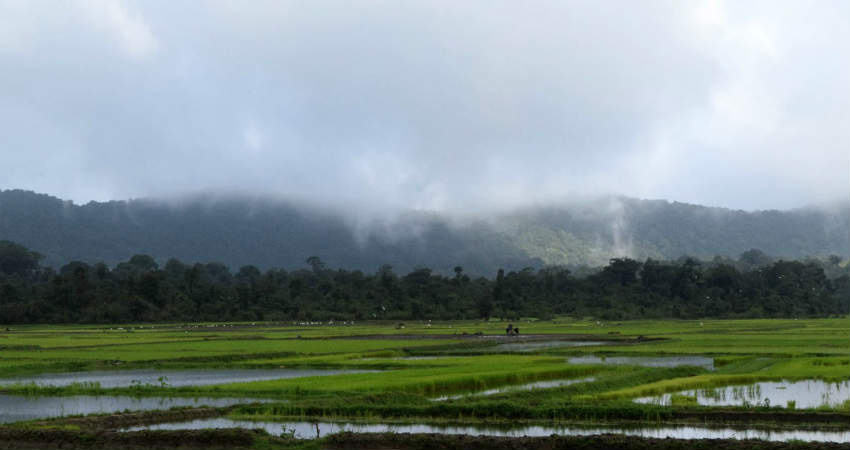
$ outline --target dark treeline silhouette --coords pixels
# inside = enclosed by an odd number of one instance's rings
[[[564,267],[550,267],[539,270],[499,271],[493,279],[467,276],[462,267],[455,267],[453,276],[443,276],[423,267],[400,276],[387,264],[374,273],[327,268],[319,256],[309,257],[303,270],[270,269],[264,272],[251,265],[240,267],[235,273],[222,263],[186,264],[173,258],[161,266],[151,256],[137,255],[115,266],[70,262],[57,271],[39,264],[40,255],[18,244],[0,240],[0,323],[87,323],[285,320],[457,319],[538,317],[544,319],[558,314],[611,320],[637,318],[661,318],[814,317],[848,313],[850,282],[847,268],[836,255],[825,261],[774,261],[758,250],[747,251],[737,260],[719,258],[706,262],[684,257],[672,262],[613,258],[606,267],[577,276]]]

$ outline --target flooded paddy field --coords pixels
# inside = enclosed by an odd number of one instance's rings
[[[443,436],[477,435],[511,438],[521,436],[628,436],[634,439],[759,439],[772,442],[847,443],[850,414],[846,318],[809,320],[641,321],[601,324],[595,321],[561,318],[551,321],[522,321],[525,336],[504,336],[504,321],[406,322],[404,330],[391,323],[293,325],[287,324],[175,325],[104,327],[13,327],[0,334],[0,430],[46,430],[53,425],[27,421],[79,415],[148,411],[153,416],[172,407],[220,407],[207,416],[167,416],[141,424],[130,423],[120,429],[192,430],[262,428],[270,435],[314,438],[318,422],[320,436],[343,431],[359,433],[430,433]],[[519,427],[482,426],[486,423],[523,424]]]
[[[435,401],[454,400],[468,397],[479,396],[486,396],[538,389],[548,389],[573,385],[573,384],[594,381],[594,377],[586,377],[588,378],[554,380],[540,381],[516,385],[508,385],[476,392],[473,392],[442,396],[434,398]]]
[[[499,344],[492,348],[494,351],[507,352],[533,352],[546,349],[551,349],[569,347],[580,347],[605,345],[607,342],[597,341],[579,341],[557,340],[551,340],[547,341],[517,342]]]
[[[636,357],[604,356],[601,357],[595,356],[568,357],[567,362],[571,364],[590,364],[613,365],[630,365],[648,367],[670,367],[691,366],[700,367],[710,370],[714,370],[714,358],[695,356],[666,356],[652,357],[640,356]]]
[[[125,411],[151,411],[164,410],[176,407],[198,407],[203,406],[222,407],[240,404],[266,402],[266,399],[237,398],[219,398],[143,397],[115,396],[94,396],[36,397],[9,395],[0,395],[0,424],[31,420],[70,416],[94,414],[107,414]]]
[[[199,386],[292,378],[337,375],[347,373],[365,373],[370,371],[356,370],[347,370],[287,369],[229,369],[181,370],[130,369],[126,370],[93,371],[39,374],[35,376],[0,379],[0,386],[29,383],[41,386],[69,386],[75,384],[94,384],[103,388],[128,387],[136,385],[171,386],[177,387],[186,386]]]
[[[642,397],[634,400],[640,403],[650,403],[664,405],[670,405],[678,399],[691,399],[700,405],[709,406],[762,406],[767,407],[774,406],[790,408],[836,408],[850,404],[850,381],[836,382],[827,382],[819,380],[801,380],[803,381],[760,382],[747,385],[742,385],[703,389],[697,389],[651,397]]]
[[[226,418],[212,418],[188,421],[128,427],[120,430],[124,432],[146,430],[189,430],[234,428],[261,429],[272,435],[291,435],[299,439],[314,439],[341,432],[364,433],[405,433],[511,437],[541,437],[554,435],[573,436],[587,436],[611,434],[653,438],[695,439],[756,439],[768,441],[788,441],[827,442],[850,443],[850,431],[790,431],[700,427],[694,426],[629,428],[623,427],[531,426],[482,426],[369,423],[343,422],[324,422],[288,421],[278,422],[234,420]]]

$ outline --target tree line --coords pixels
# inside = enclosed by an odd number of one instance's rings
[[[468,276],[460,265],[448,276],[423,267],[400,275],[387,264],[373,272],[327,268],[319,256],[310,256],[300,270],[271,269],[263,271],[249,264],[235,271],[218,262],[187,264],[172,258],[161,266],[149,255],[137,255],[112,267],[102,263],[70,262],[57,270],[40,265],[40,255],[18,244],[0,240],[0,324],[227,321],[476,319],[533,317],[545,319],[559,314],[613,320],[641,318],[718,318],[819,317],[849,313],[850,277],[840,257],[832,256],[825,260],[775,261],[756,249],[743,253],[737,260],[718,258],[707,262],[688,257],[667,261],[615,258],[602,268],[573,270],[558,266],[505,272],[499,269],[494,278]]]

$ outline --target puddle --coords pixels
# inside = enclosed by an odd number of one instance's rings
[[[583,382],[595,381],[595,377],[588,377],[579,379],[566,379],[541,381],[518,385],[509,385],[487,390],[477,392],[437,397],[432,400],[439,401],[451,400],[475,396],[483,396],[492,395],[517,391],[523,391],[536,389],[557,388]]]
[[[375,372],[358,370],[309,370],[287,369],[220,369],[198,370],[165,370],[144,369],[138,370],[90,371],[85,372],[49,373],[26,377],[0,379],[0,385],[23,384],[33,383],[43,386],[66,386],[76,383],[97,383],[103,388],[126,387],[138,384],[159,386],[163,384],[174,387],[185,386],[196,386],[281,379],[354,373]]]
[[[648,357],[607,357],[583,356],[567,358],[567,362],[571,364],[591,364],[614,365],[630,365],[648,367],[668,367],[691,366],[701,367],[710,370],[714,370],[714,358],[691,356]]]
[[[558,340],[556,341],[520,342],[499,344],[491,348],[496,351],[519,352],[530,352],[543,349],[563,347],[570,347],[593,346],[606,344],[605,342],[593,341],[568,341]]]
[[[414,361],[419,360],[433,360],[438,359],[457,358],[458,356],[445,355],[447,356],[401,356],[386,358],[375,357],[359,358],[358,361],[365,361],[388,360]]]
[[[457,356],[452,356],[446,355],[448,356],[411,356],[397,357],[392,359],[413,361],[418,360],[427,360],[446,359],[457,358]]]
[[[524,437],[545,437],[553,434],[583,436],[605,434],[612,434],[657,438],[698,439],[759,439],[771,441],[786,441],[790,440],[832,442],[850,442],[850,431],[772,431],[745,429],[690,427],[628,428],[602,427],[587,428],[552,426],[533,426],[506,428],[480,426],[444,426],[426,425],[341,423],[323,422],[267,422],[239,421],[223,418],[214,418],[175,423],[168,423],[127,428],[120,431],[157,430],[179,430],[217,428],[233,428],[262,429],[273,435],[280,435],[289,430],[294,431],[294,436],[303,439],[310,439],[344,431],[360,433],[379,433],[384,432],[407,433],[430,433],[458,435]]]
[[[18,421],[77,415],[114,413],[126,410],[135,411],[168,409],[174,407],[195,407],[204,406],[219,407],[258,402],[271,402],[267,399],[231,398],[190,398],[168,397],[146,397],[142,398],[123,396],[80,396],[58,397],[40,397],[5,395],[0,395],[0,423],[9,423]]]
[[[820,406],[829,406],[834,407],[850,401],[850,381],[830,383],[818,380],[806,380],[794,382],[762,382],[749,385],[737,386],[729,386],[711,389],[697,389],[659,396],[636,398],[635,402],[669,405],[673,395],[695,396],[698,404],[709,406],[745,406],[750,405],[787,407],[789,402],[795,402],[794,408],[816,408]]]

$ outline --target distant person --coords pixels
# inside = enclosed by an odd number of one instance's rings
[[[513,330],[513,325],[509,323],[506,329],[506,335],[511,335]]]

